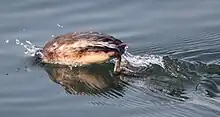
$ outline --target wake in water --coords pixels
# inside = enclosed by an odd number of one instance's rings
[[[176,97],[181,97],[186,98],[185,94],[199,90],[204,92],[210,96],[218,96],[220,91],[219,88],[220,82],[219,78],[220,70],[220,66],[216,64],[207,64],[200,62],[192,62],[175,59],[173,59],[167,56],[151,55],[146,55],[148,54],[142,56],[138,55],[133,55],[126,50],[122,57],[122,67],[123,71],[122,74],[130,79],[135,78],[140,78],[145,81],[144,85],[147,85],[150,90],[164,92],[169,95]],[[28,56],[34,57],[38,54],[41,54],[39,50],[43,49],[42,48],[33,44],[29,41],[21,42],[18,40],[16,40],[16,44],[23,46],[25,49],[24,53]],[[114,61],[109,62],[115,62]]]

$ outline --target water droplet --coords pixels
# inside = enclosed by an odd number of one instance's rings
[[[52,34],[51,37],[55,37],[56,36]]]
[[[20,40],[16,39],[16,44],[20,44]]]
[[[27,54],[28,54],[28,50],[25,50],[24,53]]]
[[[9,43],[9,40],[5,40],[5,43]]]
[[[31,41],[27,40],[26,39],[26,43],[29,43],[27,44],[32,45]]]
[[[63,28],[63,25],[59,24],[56,25],[60,28]]]

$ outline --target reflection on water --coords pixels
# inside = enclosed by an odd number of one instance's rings
[[[207,95],[213,97],[218,96],[220,91],[218,85],[220,84],[219,75],[220,66],[216,64],[207,64],[200,62],[190,62],[182,60],[174,59],[167,56],[162,57],[164,66],[160,66],[160,64],[152,63],[150,65],[144,66],[143,63],[149,62],[153,55],[151,55],[147,62],[143,60],[147,59],[145,55],[140,62],[141,55],[139,58],[139,63],[132,63],[134,59],[130,60],[131,58],[127,57],[123,62],[122,66],[124,71],[119,75],[114,75],[112,69],[113,65],[112,63],[102,64],[97,64],[85,66],[77,67],[72,67],[57,65],[52,65],[48,64],[44,65],[44,68],[48,74],[51,80],[60,85],[64,88],[67,93],[83,95],[83,94],[95,96],[110,97],[123,97],[125,94],[125,88],[129,86],[129,87],[136,86],[135,82],[139,80],[144,83],[139,90],[147,89],[159,95],[163,95],[167,98],[183,101],[191,97],[191,93],[196,92],[202,92]]]
[[[121,81],[119,76],[117,76],[113,75],[113,71],[110,71],[112,65],[106,64],[98,65],[96,64],[88,66],[76,67],[72,67],[57,65],[49,65],[49,64],[44,66],[44,67],[48,74],[51,80],[60,85],[69,93],[72,94],[78,94],[83,95],[81,94],[91,95],[95,96],[95,95],[99,96],[110,97],[120,97],[124,95],[124,90],[123,88],[127,85],[125,82]]]

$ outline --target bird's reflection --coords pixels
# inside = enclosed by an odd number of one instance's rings
[[[113,71],[109,71],[110,67],[114,67],[112,66],[107,64],[99,65],[95,64],[93,65],[81,67],[72,67],[53,65],[45,65],[44,67],[49,76],[51,80],[60,85],[69,93],[72,94],[78,94],[82,95],[82,94],[98,96],[109,97],[120,97],[124,95],[124,89],[123,89],[127,84],[127,83],[121,80],[119,76],[117,76],[113,75]]]

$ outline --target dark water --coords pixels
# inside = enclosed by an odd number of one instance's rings
[[[160,0],[131,1],[129,0],[125,1],[119,0],[115,1],[109,0],[78,1],[68,0],[64,1],[58,0],[32,0],[14,1],[2,0],[0,6],[0,33],[1,37],[0,50],[1,61],[0,72],[0,115],[3,117],[49,117],[47,116],[58,117],[62,116],[117,117],[143,117],[147,116],[160,117],[186,117],[216,117],[220,116],[220,88],[220,58],[220,1],[216,0],[209,1],[205,0],[168,0],[164,1]],[[91,30],[104,32],[114,36],[122,40],[129,45],[128,52],[124,57],[128,62],[124,61],[125,74],[118,76],[112,75],[112,64],[98,65],[80,68],[74,68],[51,66],[41,67],[33,64],[31,57],[24,53],[26,49],[17,41],[25,42],[26,39],[36,45],[43,46],[48,39],[55,35],[76,31],[89,31]],[[149,63],[157,63],[149,67]],[[161,65],[161,60],[163,60],[163,65]]]

